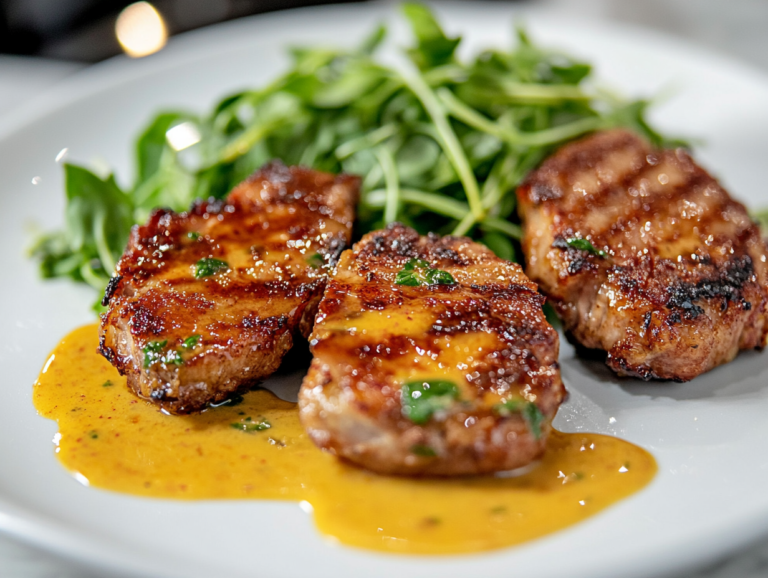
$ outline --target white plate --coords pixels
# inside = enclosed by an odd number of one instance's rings
[[[71,160],[83,162],[106,161],[124,178],[130,175],[131,144],[138,129],[160,107],[208,108],[219,96],[235,89],[264,83],[285,65],[284,45],[308,43],[353,43],[362,37],[377,21],[394,16],[392,7],[371,5],[294,11],[238,21],[182,36],[159,54],[137,62],[118,58],[80,73],[0,127],[0,268],[4,281],[0,290],[0,363],[3,393],[0,408],[0,529],[59,553],[112,570],[170,577],[253,576],[321,578],[365,577],[563,576],[578,577],[649,576],[708,561],[768,531],[768,493],[764,489],[768,468],[768,355],[744,353],[734,362],[684,385],[618,381],[602,366],[578,360],[566,345],[561,357],[564,378],[572,394],[555,423],[566,431],[584,430],[620,436],[650,450],[659,462],[659,474],[648,489],[577,526],[519,547],[478,555],[441,558],[385,555],[329,544],[296,504],[267,502],[178,502],[142,499],[83,487],[57,464],[51,443],[56,424],[37,416],[31,402],[31,386],[48,351],[73,327],[89,321],[90,292],[66,282],[41,283],[21,250],[33,221],[47,228],[60,225],[62,213],[61,173],[53,158],[66,146]],[[536,40],[565,48],[596,63],[600,77],[631,95],[649,95],[671,87],[678,92],[654,111],[654,118],[663,129],[706,139],[697,156],[740,198],[752,205],[768,204],[768,106],[768,79],[743,66],[646,31],[540,17],[531,13],[525,17]],[[505,4],[446,4],[438,11],[450,31],[464,34],[470,48],[509,45],[515,9]]]

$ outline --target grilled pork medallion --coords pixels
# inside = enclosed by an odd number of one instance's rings
[[[202,409],[209,403],[218,402],[274,372],[292,345],[294,333],[308,335],[327,277],[327,270],[350,240],[359,181],[356,177],[331,175],[275,163],[266,166],[233,190],[225,201],[197,202],[188,213],[177,214],[166,210],[155,210],[146,225],[135,227],[103,301],[109,307],[101,322],[100,352],[127,377],[129,386],[141,397],[153,400],[170,412],[185,413]]]
[[[599,133],[564,147],[527,178],[517,192],[525,231],[523,246],[527,261],[527,272],[550,298],[570,335],[585,347],[607,350],[607,364],[620,375],[685,381],[734,358],[740,349],[763,348],[768,330],[766,245],[743,205],[733,200],[726,191],[683,150],[655,150],[639,137],[620,129]]]
[[[325,291],[310,340],[314,358],[299,395],[300,419],[315,443],[352,462],[382,474],[451,475],[483,473],[516,468],[529,463],[543,452],[551,421],[565,395],[557,362],[559,344],[557,332],[546,322],[542,309],[543,299],[518,265],[499,259],[491,251],[465,238],[429,236],[421,238],[413,229],[397,224],[367,235],[350,251],[345,251]]]

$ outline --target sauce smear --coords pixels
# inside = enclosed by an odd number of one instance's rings
[[[619,439],[601,435],[552,433],[545,456],[530,472],[514,477],[482,477],[450,480],[393,478],[380,476],[349,466],[316,449],[302,429],[296,406],[260,389],[246,394],[239,405],[227,405],[193,416],[169,416],[131,394],[115,369],[97,353],[97,325],[89,325],[73,331],[54,349],[34,387],[34,402],[40,414],[58,422],[59,432],[55,437],[57,457],[67,469],[92,486],[146,497],[180,499],[251,499],[305,501],[312,505],[318,530],[350,546],[412,554],[440,554],[476,552],[518,544],[570,526],[645,487],[657,470],[654,458],[641,448]]]

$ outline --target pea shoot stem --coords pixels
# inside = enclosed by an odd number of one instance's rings
[[[454,167],[464,188],[471,212],[476,220],[483,217],[484,213],[481,203],[479,187],[475,176],[466,155],[453,130],[443,107],[438,100],[434,92],[428,86],[419,72],[413,67],[411,73],[404,77],[405,83],[421,102],[434,124],[438,134],[445,153]]]
[[[597,129],[604,125],[604,121],[597,117],[590,117],[552,128],[528,133],[521,132],[501,125],[490,120],[462,102],[447,88],[439,88],[436,93],[450,115],[470,126],[491,135],[495,136],[511,145],[517,145],[530,147],[551,145]]]
[[[384,177],[386,189],[386,198],[384,216],[384,221],[388,224],[394,222],[397,218],[399,209],[400,193],[399,180],[397,168],[392,153],[384,146],[380,146],[375,149],[375,153],[381,167]]]
[[[462,218],[469,212],[469,208],[467,204],[443,195],[436,194],[418,190],[401,188],[400,195],[401,200],[430,210],[445,216],[458,220]],[[385,206],[386,193],[386,189],[376,189],[369,192],[366,196],[366,204],[372,208],[381,208]]]

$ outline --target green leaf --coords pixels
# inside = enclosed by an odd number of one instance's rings
[[[361,44],[358,50],[363,54],[370,55],[374,53],[384,40],[387,34],[387,28],[382,24],[380,24],[367,36]]]
[[[542,434],[541,426],[544,421],[545,417],[536,404],[520,398],[512,398],[493,406],[493,410],[501,416],[508,416],[512,414],[521,414],[527,424],[529,429],[536,440],[540,439]]]
[[[162,341],[149,341],[142,350],[144,354],[143,366],[145,369],[162,360],[162,353],[168,342],[166,339]]]
[[[417,424],[423,424],[429,421],[435,412],[450,408],[459,397],[459,388],[452,382],[447,380],[432,379],[428,380],[414,380],[403,383],[401,387],[401,396],[402,412],[405,417]]]
[[[157,172],[160,166],[160,159],[165,149],[169,148],[166,136],[167,131],[173,126],[190,119],[191,115],[181,112],[165,112],[157,115],[141,134],[136,143],[136,158],[138,178],[138,182],[144,182]]]
[[[593,244],[589,240],[581,238],[570,238],[565,241],[567,246],[593,254],[603,258],[607,256],[607,254],[605,251],[595,248]]]
[[[102,179],[86,169],[72,164],[64,164],[65,186],[67,197],[66,222],[66,236],[70,251],[100,260],[101,269],[105,272],[111,273],[126,244],[132,223],[132,205],[130,199],[118,186],[112,176]]]
[[[229,427],[248,433],[264,431],[272,427],[269,421],[263,418],[258,421],[253,421],[249,416],[237,423],[231,423]]]
[[[437,455],[436,451],[428,445],[416,444],[411,446],[410,451],[415,455],[423,457],[436,457]]]
[[[402,9],[410,24],[418,43],[417,47],[408,51],[409,55],[417,66],[422,69],[438,66],[452,61],[455,50],[461,41],[461,37],[453,38],[448,38],[435,18],[433,13],[426,5],[418,3],[403,3]]]
[[[227,262],[214,258],[203,258],[196,263],[194,276],[198,279],[214,275],[222,271],[230,270]]]
[[[528,403],[523,409],[522,413],[533,435],[536,440],[540,439],[542,434],[541,426],[545,418],[544,415],[535,403]]]
[[[319,269],[325,265],[325,261],[322,255],[318,253],[315,253],[305,258],[305,261],[314,269]]]
[[[162,359],[163,362],[167,364],[179,365],[183,365],[184,362],[180,352],[173,350],[169,350],[166,354]]]
[[[202,337],[201,335],[197,334],[186,338],[182,343],[182,347],[186,349],[192,349],[196,347],[199,343]]]
[[[397,273],[395,280],[395,284],[409,286],[434,285],[451,285],[456,283],[455,279],[449,272],[431,268],[426,260],[412,258],[404,265],[402,270]]]

